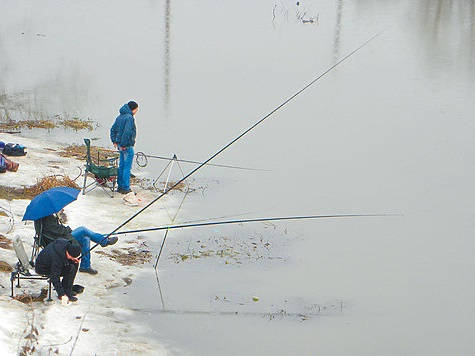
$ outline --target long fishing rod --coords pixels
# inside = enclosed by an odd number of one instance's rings
[[[306,85],[276,107],[250,127],[220,149],[201,164],[195,168],[185,176],[170,187],[146,205],[104,237],[104,238],[101,242],[107,239],[147,209],[180,184],[207,164],[216,157],[264,121],[295,98],[322,78],[336,67],[345,61],[364,47],[379,35],[379,33],[370,38],[358,47],[342,58]],[[88,251],[91,251],[101,243],[97,243]]]
[[[319,215],[299,216],[277,217],[259,218],[251,219],[229,220],[222,221],[208,222],[189,224],[181,224],[140,229],[134,230],[122,231],[114,233],[114,235],[129,234],[143,232],[147,232],[165,230],[178,229],[185,228],[209,226],[231,224],[235,224],[259,222],[265,222],[274,221],[314,219],[348,218],[357,217],[378,217],[401,216],[397,214],[337,214],[335,215]]]
[[[170,161],[174,159],[172,158],[162,156],[152,155],[146,154],[142,152],[136,152],[136,160],[137,164],[141,167],[145,167],[148,163],[147,158],[151,158]],[[266,171],[268,172],[272,170],[267,169],[253,168],[237,166],[220,164],[205,163],[205,165],[210,166],[224,168],[228,168],[241,170],[254,171]],[[192,160],[180,159],[175,159],[175,161],[180,162],[200,165],[205,162],[201,162]],[[139,163],[140,160],[144,160],[145,157],[145,163]]]

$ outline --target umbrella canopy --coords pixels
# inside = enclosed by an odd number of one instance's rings
[[[23,221],[28,220],[36,220],[56,213],[72,202],[76,200],[80,190],[68,187],[57,187],[48,190],[40,194],[33,199],[28,206],[23,217]]]

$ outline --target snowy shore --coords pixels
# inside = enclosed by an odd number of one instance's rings
[[[117,244],[111,247],[95,249],[92,255],[92,265],[100,274],[93,276],[78,272],[76,283],[86,287],[78,302],[65,306],[61,306],[53,290],[53,302],[42,301],[25,304],[10,297],[10,272],[0,272],[0,311],[2,318],[0,329],[0,355],[62,354],[91,355],[167,354],[165,348],[155,340],[148,339],[149,332],[144,326],[134,323],[133,312],[122,308],[116,287],[133,286],[134,280],[153,257],[146,247],[146,239],[136,235],[122,235]],[[62,146],[47,141],[25,138],[16,135],[0,134],[0,140],[7,142],[18,142],[28,147],[28,155],[13,159],[21,165],[17,173],[10,172],[0,175],[0,186],[19,187],[33,185],[39,178],[55,174],[62,174],[76,178],[85,162],[57,155]],[[84,196],[81,194],[76,202],[69,205],[65,210],[68,219],[67,224],[73,228],[83,225],[102,233],[110,232],[121,222],[135,212],[138,208],[124,204],[121,194],[112,199],[98,189]],[[17,236],[21,237],[27,253],[31,252],[34,233],[33,222],[21,222],[24,211],[30,200],[19,199],[10,201],[0,198],[0,206],[7,216],[0,216],[0,234],[4,236],[7,244]],[[156,226],[168,222],[165,211],[156,204],[130,223],[129,228]],[[15,295],[29,294],[36,295],[48,284],[44,281],[22,281],[22,288],[15,288]],[[6,246],[0,249],[0,260],[14,266],[17,261],[14,250]],[[145,201],[153,198],[152,193],[142,191],[135,187],[143,196]],[[168,206],[175,204],[172,197],[166,197]],[[79,177],[76,182],[81,185],[83,177]]]

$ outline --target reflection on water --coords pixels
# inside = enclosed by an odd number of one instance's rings
[[[165,0],[165,12],[164,10],[165,17],[165,26],[164,49],[164,64],[163,62],[164,70],[164,108],[165,120],[168,120],[170,107],[170,54],[170,49],[171,13],[171,0]]]
[[[475,72],[474,68],[475,60],[474,56],[475,36],[475,0],[469,0],[456,1],[448,0],[422,0],[414,3],[417,8],[415,21],[411,21],[411,25],[416,27],[415,31],[420,44],[427,52],[430,57],[429,63],[434,62],[439,66],[444,65],[463,64],[473,75]]]
[[[143,303],[140,299],[135,301],[136,304],[143,304],[140,308],[131,307],[131,309],[137,312],[150,315],[159,314],[210,316],[260,317],[269,320],[295,319],[303,321],[316,317],[337,315],[343,313],[347,307],[343,301],[338,299],[331,301],[323,302],[307,303],[299,298],[295,299],[287,298],[279,305],[271,304],[256,304],[260,299],[257,297],[250,301],[238,297],[214,296],[210,302],[208,309],[197,307],[183,307],[177,308],[175,303],[171,303],[172,307],[167,307],[164,291],[164,287],[160,281],[159,272],[155,270],[156,289],[160,300],[160,308],[156,308],[155,304],[151,308]],[[140,293],[134,292],[132,299],[140,298],[135,295],[149,295],[151,291],[149,285],[145,280],[141,280],[136,288],[143,289]]]
[[[337,0],[337,10],[335,31],[334,46],[334,55],[333,62],[335,63],[338,61],[340,53],[340,38],[342,26],[343,1],[344,0]]]
[[[19,107],[19,116],[46,117],[67,112],[72,116],[86,117],[91,114],[91,105],[100,112],[93,118],[108,126],[113,102],[117,106],[117,96],[111,97],[105,88],[109,82],[112,87],[117,84],[109,78],[101,78],[100,68],[110,65],[110,58],[98,58],[95,66],[85,66],[81,57],[87,55],[76,48],[78,42],[88,41],[80,31],[69,31],[66,38],[61,38],[61,33],[51,23],[49,31],[38,23],[34,15],[21,15],[25,10],[20,1],[17,9],[12,9],[10,13],[3,11],[0,45],[0,93],[12,103],[6,110],[5,99],[2,105],[2,116],[7,110],[9,117],[16,118],[12,108]],[[424,48],[427,52],[423,65],[427,67],[465,63],[464,69],[475,73],[475,0],[420,0],[422,1],[400,3],[402,18],[396,18],[392,15],[387,29],[391,31],[406,27],[410,28],[410,43],[414,38],[417,46],[412,49]],[[343,0],[336,0],[336,7],[312,1],[273,1],[266,11],[267,15],[272,8],[273,26],[289,21],[289,16],[301,24],[320,17],[320,10],[325,11],[325,21],[327,25],[334,14],[333,62],[340,56],[342,35],[351,38],[355,20],[366,15],[350,13],[354,8],[347,9]],[[163,45],[158,58],[152,55],[149,59],[155,68],[162,68],[163,82],[163,108],[154,113],[153,117],[169,118],[172,100],[171,89],[175,84],[171,75],[172,15],[171,0],[164,0],[163,7],[156,6],[156,2],[137,10],[142,18],[147,12],[156,14],[163,22],[160,26],[164,29]],[[369,1],[354,2],[355,9],[363,8],[368,13],[377,13],[378,7],[384,8],[388,3]],[[186,22],[182,22],[174,31],[183,33]],[[119,30],[117,37],[128,37],[128,30]],[[117,43],[112,41],[109,53],[116,53]],[[108,6],[97,9],[99,17],[101,12],[110,13]],[[307,46],[313,40],[310,33],[307,39],[303,39]],[[145,41],[152,41],[146,34],[141,34]],[[79,21],[73,19],[71,26],[79,25]],[[344,8],[347,13],[343,22]],[[107,46],[107,43],[101,43],[100,47]],[[34,61],[28,61],[33,54]],[[179,6],[176,11],[184,11]],[[287,31],[295,31],[288,26]],[[296,23],[290,20],[289,25]],[[118,82],[124,86],[126,82]],[[104,97],[103,102],[97,102]]]

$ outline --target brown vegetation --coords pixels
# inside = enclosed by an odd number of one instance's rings
[[[59,152],[59,156],[69,158],[74,158],[80,160],[85,160],[87,154],[85,145],[70,145],[62,148]],[[113,150],[97,146],[91,145],[91,157],[94,163],[103,165],[104,163],[103,161],[99,162],[101,160],[109,159],[109,158],[118,156],[118,152]]]
[[[26,199],[30,200],[39,194],[45,191],[54,187],[59,187],[63,186],[75,188],[80,189],[79,187],[70,177],[61,175],[55,175],[53,176],[48,176],[38,180],[36,184],[28,187],[16,188],[17,187],[0,186],[0,199],[12,200],[17,199]]]
[[[53,129],[59,127],[63,127],[70,128],[77,131],[82,130],[87,130],[91,131],[95,128],[95,124],[92,120],[88,119],[73,118],[71,119],[58,120],[50,119],[22,120],[15,121],[11,120],[4,122],[0,122],[0,130],[6,131],[10,130],[10,131],[24,128],[31,129]]]
[[[29,304],[35,302],[43,302],[46,297],[47,297],[48,293],[48,288],[42,288],[40,294],[38,295],[34,295],[29,293],[25,293],[21,294],[15,296],[14,299],[21,302],[25,304]]]
[[[0,248],[5,249],[12,249],[11,244],[12,244],[11,240],[6,237],[5,236],[0,234]]]
[[[13,271],[13,269],[11,265],[4,261],[0,261],[0,272],[4,272],[9,273]]]

